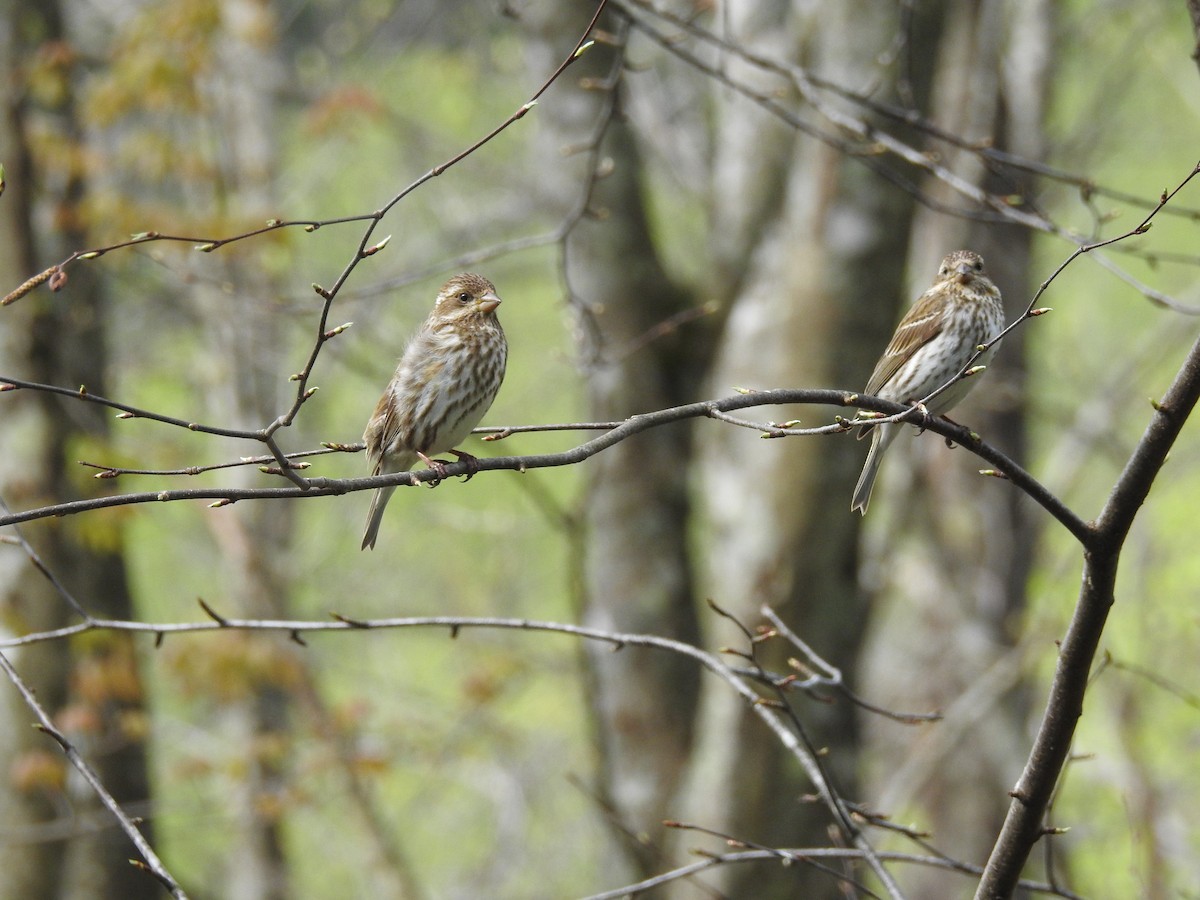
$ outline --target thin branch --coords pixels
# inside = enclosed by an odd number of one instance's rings
[[[86,621],[91,621],[91,617],[70,591],[45,563],[40,556],[24,536],[21,529],[14,526],[12,536],[5,536],[7,542],[14,543],[21,548],[31,563],[50,583],[55,591],[74,612]],[[4,498],[0,496],[0,511],[7,515],[11,514],[11,510]]]
[[[790,404],[817,404],[860,408],[900,417],[913,413],[910,407],[856,393],[825,389],[779,389],[747,392],[722,399],[703,401],[633,416],[595,438],[564,452],[529,456],[480,458],[473,463],[448,462],[444,468],[448,477],[495,470],[526,471],[532,469],[574,465],[642,431],[690,419],[756,406]],[[160,491],[112,495],[68,502],[0,516],[0,527],[53,516],[72,515],[97,509],[144,503],[210,499],[218,507],[241,500],[336,496],[386,486],[414,485],[438,480],[437,473],[429,469],[347,479],[307,478],[306,487],[168,489]],[[1082,541],[1087,535],[1086,523],[1014,461],[961,426],[940,418],[921,422],[923,428],[949,438],[989,462],[1001,475],[1027,494]],[[845,419],[806,433],[833,433],[846,431]]]
[[[0,651],[0,669],[17,689],[26,705],[34,714],[38,721],[38,729],[54,739],[68,759],[84,778],[130,839],[145,863],[131,862],[157,879],[177,900],[186,900],[187,896],[158,857],[135,823],[103,785],[99,777],[64,734],[56,729],[51,719],[5,655]]]
[[[533,620],[484,617],[418,617],[359,619],[334,613],[330,621],[251,620],[228,617],[200,601],[210,621],[178,623],[150,623],[139,621],[93,619],[77,625],[0,641],[0,648],[11,649],[43,641],[69,638],[91,631],[119,631],[154,635],[157,647],[167,635],[228,630],[284,632],[298,639],[300,634],[406,628],[444,628],[455,637],[465,628],[488,628],[557,633],[610,644],[617,650],[630,646],[658,649],[688,656],[730,685],[775,734],[809,774],[831,811],[849,821],[851,806],[835,796],[814,770],[814,757],[796,739],[783,714],[773,704],[764,704],[759,696],[746,682],[746,674],[728,665],[715,654],[682,642],[653,635],[619,633],[569,624]],[[858,850],[842,851],[844,858],[861,860],[871,865],[889,888],[889,894],[895,898],[901,896],[880,861],[887,858],[904,859],[902,855],[877,854],[855,825],[848,836],[856,842]],[[836,853],[821,852],[804,856],[839,858]],[[844,875],[834,872],[835,878],[844,879]]]
[[[809,862],[820,859],[858,860],[862,858],[859,851],[847,848],[807,848],[801,849],[781,848],[779,849],[747,850],[721,854],[703,853],[701,860],[620,888],[586,896],[583,900],[621,900],[720,866],[754,862],[784,861],[789,862]],[[981,868],[934,855],[928,856],[885,851],[878,854],[882,860],[944,870],[977,876]],[[1019,888],[1032,892],[1074,900],[1085,900],[1081,896],[1046,883],[1020,879]]]
[[[845,860],[846,848],[814,848],[819,850],[814,853],[769,847],[695,824],[667,821],[666,825],[678,829],[692,831],[720,839],[728,846],[764,854],[785,864],[801,863],[829,875],[843,888],[854,888],[856,895],[882,900],[881,896],[860,882],[849,877],[842,871],[820,861],[824,859]],[[881,865],[882,861],[877,853],[872,849],[869,859]],[[863,851],[854,851],[858,859],[864,859]],[[900,896],[897,891],[893,896]]]
[[[510,426],[489,426],[479,427],[473,430],[472,434],[486,435],[482,439],[487,442],[500,441],[514,434],[527,433],[566,431],[610,430],[620,426],[622,422],[586,422],[584,423],[558,423],[554,424]]]
[[[0,649],[13,648],[44,641],[69,638],[95,630],[105,630],[152,634],[159,645],[165,637],[176,634],[233,630],[284,632],[294,637],[315,632],[334,632],[410,628],[445,628],[453,638],[466,628],[485,628],[557,633],[609,644],[618,650],[630,646],[658,649],[689,657],[731,686],[801,765],[834,815],[840,819],[848,819],[847,807],[828,789],[811,755],[801,744],[782,714],[774,705],[764,704],[760,696],[741,674],[714,654],[687,643],[654,635],[613,632],[595,628],[545,621],[491,617],[464,617],[450,616],[359,619],[334,613],[331,621],[299,621],[242,619],[225,616],[206,602],[199,603],[211,621],[180,623],[151,623],[136,621],[91,619],[87,622],[37,634],[0,640]],[[870,861],[874,852],[860,835],[854,835],[865,858]],[[887,884],[890,880],[885,871],[876,871]]]
[[[1106,653],[1104,662],[1115,669],[1145,680],[1156,687],[1175,697],[1195,710],[1200,711],[1200,695],[1146,667],[1135,663],[1119,660]]]
[[[329,317],[334,299],[361,262],[384,248],[389,238],[371,243],[376,228],[394,207],[421,186],[445,172],[480,149],[525,116],[537,103],[540,98],[591,45],[589,37],[609,0],[598,0],[593,16],[567,56],[525,103],[489,132],[459,153],[428,171],[401,190],[379,209],[371,213],[325,220],[270,220],[265,226],[231,236],[212,238],[172,235],[149,231],[134,235],[128,240],[75,253],[55,266],[30,279],[0,300],[0,306],[9,305],[45,282],[55,291],[65,285],[67,267],[77,262],[96,259],[112,251],[151,242],[189,242],[202,252],[212,252],[226,245],[284,228],[303,227],[309,233],[329,225],[365,223],[365,227],[356,249],[331,287],[313,284],[314,291],[324,300],[318,319],[315,339],[303,368],[290,377],[296,384],[296,393],[288,409],[259,430],[228,429],[204,425],[140,409],[102,398],[91,397],[82,386],[78,392],[89,399],[122,411],[126,417],[147,418],[195,431],[261,442],[267,446],[281,473],[302,490],[307,488],[307,481],[290,465],[273,437],[278,430],[291,425],[303,406],[316,390],[309,383],[324,345],[345,330],[346,326],[330,327]],[[45,390],[55,393],[72,393],[64,389],[5,378],[0,384]]]
[[[29,381],[9,376],[0,375],[0,393],[21,389],[53,394],[118,410],[120,419],[147,419],[192,431],[226,437],[261,440],[261,434],[257,432],[208,425],[158,413],[93,394],[83,385],[75,389]]]
[[[92,477],[98,479],[112,479],[124,475],[159,476],[193,476],[213,471],[255,465],[261,468],[276,460],[275,456],[261,455],[252,457],[245,457],[238,460],[204,465],[196,465],[173,469],[150,469],[128,468],[82,460],[77,461],[79,465],[100,470]],[[335,453],[354,453],[361,452],[365,445],[360,442],[356,444],[328,444],[321,449],[292,452],[283,455],[291,468],[307,469],[312,464],[294,461],[307,458]]]
[[[877,852],[853,818],[849,804],[841,797],[817,748],[809,737],[805,726],[791,705],[784,690],[773,682],[768,682],[775,696],[774,706],[780,724],[790,729],[787,734],[793,738],[793,754],[800,762],[820,798],[832,814],[843,838],[858,849],[867,865],[879,880],[892,900],[902,900],[902,894],[894,878],[884,865]],[[743,653],[753,665],[760,680],[767,680],[766,673],[758,661],[758,646],[778,633],[768,629],[755,635],[735,617],[709,600],[709,607],[735,625],[747,639],[748,651]],[[817,864],[818,869],[829,872],[847,883],[854,883],[844,875]],[[874,893],[855,883],[854,886],[874,897]]]
[[[846,686],[841,670],[833,666],[821,657],[788,626],[769,605],[763,605],[760,610],[780,636],[799,649],[808,662],[800,665],[796,660],[790,661],[794,668],[811,673],[809,678],[799,683],[785,684],[776,679],[772,682],[778,687],[799,687],[807,689],[814,684],[824,685],[839,693],[856,706],[894,721],[911,725],[939,721],[944,717],[938,713],[912,713],[896,712],[870,703],[857,695]]]

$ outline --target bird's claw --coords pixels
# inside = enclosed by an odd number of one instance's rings
[[[916,401],[911,401],[912,407],[918,411],[918,417],[912,422],[918,429],[918,434],[922,434],[927,429],[929,421],[933,418],[924,404]]]
[[[445,466],[453,464],[454,461],[430,458],[423,454],[418,454],[425,463],[435,474],[435,478],[426,483],[431,487],[435,487],[449,476]],[[467,472],[462,475],[464,482],[469,481],[480,469],[477,458],[470,454],[459,450],[451,449],[449,452],[456,456],[458,461],[463,462],[467,468]]]
[[[942,417],[945,421],[952,425],[959,427],[963,427],[961,424],[947,415],[943,414]],[[947,447],[953,449],[956,445],[952,438],[946,437],[945,440]]]
[[[430,469],[435,473],[435,477],[426,483],[432,488],[438,486],[442,481],[448,477],[446,467],[449,461],[434,459],[430,458],[421,452],[417,454],[427,466]]]
[[[458,460],[464,463],[467,467],[467,471],[463,476],[464,483],[470,481],[473,476],[480,471],[478,459],[472,455],[463,451],[452,449],[449,451],[456,456]]]

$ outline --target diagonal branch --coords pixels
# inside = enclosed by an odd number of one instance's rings
[[[1184,424],[1200,398],[1200,342],[1198,338],[1164,398],[1155,405],[1154,414],[1096,521],[1089,526],[1085,546],[1082,586],[1068,630],[1063,640],[1046,709],[1025,768],[1013,792],[1008,813],[977,890],[976,900],[997,900],[1010,897],[1032,848],[1044,834],[1043,819],[1064,766],[1081,712],[1089,674],[1109,611],[1115,601],[1115,584],[1119,555],[1135,517],[1144,502]]]
[[[36,716],[40,730],[55,740],[73,766],[77,769],[113,816],[130,839],[145,863],[130,862],[145,870],[163,884],[173,897],[186,900],[187,895],[167,870],[135,823],[104,786],[99,777],[64,734],[56,729],[49,716],[39,703],[31,690],[23,681],[7,657],[0,652],[0,669],[17,689],[26,705]]]

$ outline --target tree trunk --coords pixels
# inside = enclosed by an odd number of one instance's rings
[[[80,150],[82,132],[74,99],[74,73],[66,61],[31,75],[36,54],[67,40],[61,5],[43,2],[6,5],[1,70],[6,73],[5,128],[0,130],[0,154],[6,163],[9,188],[0,205],[4,272],[31,274],[87,244],[81,207],[86,188],[80,169],[52,170],[35,148],[32,123],[71,153]],[[3,758],[12,762],[0,784],[0,806],[10,829],[28,829],[26,840],[6,841],[0,852],[0,897],[132,898],[158,896],[162,888],[127,862],[136,853],[86,785],[66,775],[66,762],[46,736],[27,727],[33,715],[7,689]],[[86,641],[43,643],[14,654],[20,672],[117,800],[136,814],[149,802],[142,685],[131,635],[110,633]],[[93,393],[106,394],[108,302],[95,271],[77,266],[62,293],[54,296],[43,288],[6,314],[0,367],[41,383],[85,387]],[[4,457],[40,460],[40,464],[4,474],[0,494],[14,507],[59,502],[79,495],[78,447],[84,441],[103,446],[111,417],[101,408],[39,393],[7,400],[1,441],[23,448]],[[133,613],[124,564],[120,517],[104,516],[89,520],[49,520],[24,531],[47,568],[91,615],[107,618],[131,618]],[[25,558],[7,572],[2,595],[7,619],[23,631],[40,631],[79,621],[66,600]],[[141,830],[152,839],[153,825],[147,820]],[[39,227],[38,222],[54,222],[53,230]],[[34,94],[30,78],[41,79]],[[59,88],[47,93],[48,79]]]
[[[696,397],[694,332],[677,332],[647,340],[651,329],[689,307],[690,299],[670,281],[657,257],[647,220],[642,163],[630,126],[617,108],[594,155],[580,154],[580,167],[603,165],[607,172],[592,185],[588,214],[574,227],[564,247],[565,271],[573,310],[578,319],[590,417],[606,420],[678,404]],[[582,565],[585,595],[584,625],[613,630],[652,633],[692,642],[698,638],[686,534],[690,506],[686,483],[691,450],[690,428],[657,429],[612,448],[589,462],[583,513],[586,543]],[[691,661],[673,655],[588,645],[587,662],[600,770],[599,792],[611,808],[621,849],[633,872],[646,873],[659,867],[662,827],[690,742],[699,675]],[[611,47],[596,47],[583,58],[538,120],[543,153],[559,156],[561,148],[585,141],[612,103],[621,106],[621,89],[582,91],[579,78],[604,80],[612,75],[614,56]],[[522,15],[533,33],[532,70],[543,75],[552,70],[587,24],[590,4],[549,1],[527,6]],[[575,166],[575,179],[563,182],[557,195],[571,203],[595,173]],[[621,22],[609,15],[600,28],[619,35]]]
[[[982,863],[1003,820],[1006,796],[1019,774],[1028,714],[1020,649],[1014,643],[1014,626],[1025,605],[1028,574],[1040,515],[1006,484],[980,478],[976,459],[927,438],[896,443],[891,450],[865,551],[864,577],[881,607],[866,665],[867,691],[876,702],[906,709],[939,709],[946,717],[938,726],[919,729],[871,719],[870,796],[882,811],[931,831],[939,849],[959,859]],[[1033,160],[1043,157],[1042,130],[1051,30],[1046,2],[1015,9],[1009,3],[950,5],[935,87],[934,120],[955,123],[955,131],[972,140],[995,134],[997,146]],[[944,253],[962,246],[980,251],[1010,310],[1023,310],[1033,285],[1029,269],[1031,232],[1011,226],[978,227],[925,210],[918,215],[912,254],[913,296],[927,285],[924,280]],[[1024,385],[1024,329],[1009,335],[982,383],[953,414],[1022,465],[1027,455]],[[966,179],[995,194],[1023,196],[1031,185],[1010,180],[1000,183],[982,169],[976,156],[939,145],[942,161]],[[962,876],[913,867],[897,874],[911,895],[932,898],[962,896]],[[934,199],[952,200],[945,187],[930,180],[924,187]],[[972,752],[962,752],[966,737]]]
[[[224,705],[220,722],[233,747],[245,754],[244,777],[235,784],[229,798],[233,816],[223,895],[234,900],[285,900],[294,894],[283,835],[288,812],[289,750],[292,738],[290,676],[302,668],[291,659],[300,649],[274,636],[234,637],[271,658],[245,702]],[[270,8],[251,0],[221,0],[219,34],[212,39],[216,65],[202,90],[210,99],[221,137],[216,147],[216,195],[220,210],[238,223],[269,219],[275,209],[276,103],[283,81],[275,16]],[[238,429],[256,429],[269,424],[286,402],[287,332],[273,300],[280,293],[251,247],[217,258],[203,257],[194,262],[200,273],[193,296],[206,333],[213,335],[211,375],[203,393],[211,399],[213,419]],[[225,603],[238,614],[256,618],[287,618],[289,607],[288,551],[296,507],[293,503],[243,503],[205,516],[224,563]],[[248,485],[262,480],[256,467],[241,467],[229,476],[234,484]],[[262,451],[231,440],[225,448],[230,459]],[[238,285],[239,298],[219,288],[220,282]],[[225,270],[220,280],[213,279],[214,265]]]
[[[843,153],[795,133],[776,208],[743,221],[747,234],[729,233],[724,217],[713,224],[714,258],[730,245],[748,262],[728,301],[730,313],[709,382],[713,393],[726,393],[731,387],[834,386],[852,389],[864,383],[898,309],[913,200]],[[744,429],[713,428],[703,431],[701,466],[705,515],[700,531],[706,595],[750,627],[760,622],[760,606],[770,604],[819,653],[853,679],[869,612],[865,596],[856,586],[858,518],[849,512],[850,496],[861,458],[848,438],[764,441]],[[801,799],[814,791],[785,750],[765,733],[745,703],[715,682],[706,682],[696,748],[680,800],[688,821],[770,846],[828,846],[831,820],[826,810]],[[776,43],[780,34],[795,35],[792,56],[812,55],[812,68],[839,84],[883,83],[883,96],[894,90],[894,71],[876,72],[877,56],[899,27],[893,12],[869,3],[839,4],[808,20],[797,5],[784,21],[763,21],[750,15],[755,4],[732,4],[730,39],[752,48]],[[856,800],[859,732],[854,710],[846,703],[825,705],[797,699],[798,712],[842,795]],[[808,867],[730,866],[703,880],[724,895],[762,898],[831,895],[831,876]],[[732,95],[718,106],[719,115],[733,124],[718,130],[741,145],[776,147],[778,124],[745,111],[746,99]],[[920,93],[929,76],[920,67],[936,37],[936,22],[918,17],[911,32],[914,89]],[[719,207],[736,208],[753,174],[714,183]],[[761,663],[784,672],[790,648],[770,641],[759,649]],[[755,410],[761,419],[816,418],[811,407],[796,411]],[[737,632],[723,625],[709,639],[710,645],[744,646]],[[780,173],[750,156],[744,164],[768,184]]]

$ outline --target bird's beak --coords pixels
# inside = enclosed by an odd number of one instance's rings
[[[965,285],[970,283],[974,276],[970,263],[962,262],[957,265],[957,275],[956,279],[960,284]]]
[[[478,307],[483,313],[490,313],[496,309],[501,303],[501,299],[493,291],[489,291],[479,298]]]

